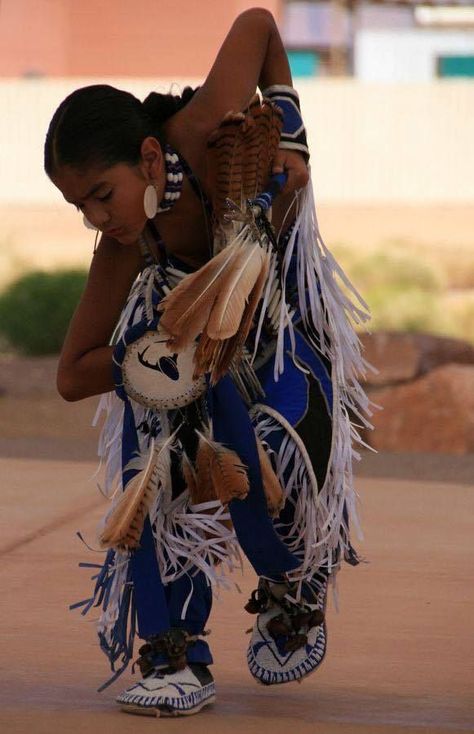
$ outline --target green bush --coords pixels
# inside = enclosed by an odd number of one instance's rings
[[[390,250],[388,245],[359,252],[354,248],[349,248],[340,243],[335,248],[336,256],[352,281],[370,307],[372,318],[370,325],[371,330],[381,329],[414,332],[424,331],[441,334],[457,334],[456,326],[449,312],[444,308],[443,299],[445,285],[443,274],[434,263],[428,262],[421,257],[396,247]]]
[[[362,290],[366,292],[373,289],[379,290],[385,288],[389,291],[407,291],[415,289],[433,293],[440,292],[443,284],[439,275],[432,264],[425,262],[421,259],[411,257],[408,253],[392,252],[385,252],[381,250],[376,250],[358,259],[351,267],[351,275]]]
[[[29,355],[57,354],[61,348],[69,322],[84,287],[87,275],[83,270],[63,270],[54,272],[33,271],[24,275],[9,285],[0,295],[0,335],[13,347]]]

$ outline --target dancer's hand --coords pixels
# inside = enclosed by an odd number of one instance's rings
[[[272,173],[274,174],[286,172],[288,176],[287,181],[282,191],[283,194],[287,194],[292,193],[296,190],[303,188],[308,182],[309,178],[309,171],[304,157],[300,152],[286,149],[279,149],[274,159]]]

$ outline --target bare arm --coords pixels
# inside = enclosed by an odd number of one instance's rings
[[[92,263],[86,288],[70,324],[61,353],[58,367],[57,380],[58,391],[65,400],[74,401],[97,394],[113,390],[112,357],[113,348],[108,345],[114,329],[127,298],[131,286],[140,269],[141,259],[138,247],[120,245],[114,239],[103,236]]]
[[[254,8],[239,15],[232,26],[203,85],[192,100],[192,104],[212,129],[219,123],[226,112],[230,110],[239,111],[245,108],[259,85],[262,90],[273,84],[293,84],[287,57],[276,24],[270,12],[260,8]]]
[[[230,30],[203,85],[184,109],[193,119],[192,126],[194,131],[199,130],[204,140],[221,121],[223,117],[229,110],[238,111],[245,109],[258,87],[263,90],[267,87],[276,84],[292,86],[292,78],[286,53],[274,19],[269,11],[259,8],[254,8],[239,15]],[[309,176],[306,164],[300,153],[281,149],[274,163],[274,172],[288,171],[288,182],[284,192],[289,193],[304,186],[308,180]]]

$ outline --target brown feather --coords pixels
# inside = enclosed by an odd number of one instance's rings
[[[186,487],[189,492],[192,504],[198,503],[197,496],[197,477],[196,472],[191,462],[185,453],[183,451],[181,463],[181,468],[183,476],[185,481]]]
[[[270,259],[268,254],[262,251],[263,263],[260,273],[248,299],[237,333],[233,336],[224,340],[213,340],[204,332],[201,336],[195,354],[195,368],[194,377],[210,372],[211,385],[215,383],[225,374],[233,360],[239,358],[243,347],[253,323],[253,319],[265,285]]]
[[[284,493],[279,480],[273,469],[271,462],[266,452],[260,439],[256,437],[257,446],[260,463],[264,492],[266,497],[267,507],[270,517],[275,518],[279,515],[285,503]]]
[[[265,189],[270,175],[272,162],[278,148],[282,122],[281,110],[268,100],[261,101],[255,94],[244,114],[232,112],[227,113],[217,129],[209,136],[206,162],[208,173],[207,185],[211,195],[216,224],[216,230],[221,238],[226,231],[233,232],[232,228],[224,224],[224,216],[227,212],[226,198],[230,198],[240,207],[244,207],[246,199],[254,197]]]
[[[150,453],[146,468],[130,480],[116,504],[106,517],[103,528],[99,535],[99,541],[102,548],[134,549],[138,547],[143,529],[145,518],[151,504],[156,489],[159,457],[155,447]]]
[[[205,452],[206,458],[210,472],[210,478],[216,493],[222,504],[226,504],[231,500],[237,498],[242,499],[248,494],[249,486],[247,471],[236,452],[215,441],[199,433],[200,439],[200,450]]]
[[[250,295],[237,333],[232,337],[224,342],[217,358],[213,361],[213,365],[211,373],[211,383],[214,384],[226,373],[234,359],[239,359],[243,348],[253,323],[254,316],[264,288],[268,272],[270,260],[270,256],[264,252],[264,262],[259,276]]]
[[[212,455],[212,451],[210,447],[200,434],[196,458],[196,494],[193,498],[193,504],[198,504],[218,499],[217,493],[212,481],[211,471]]]
[[[213,481],[211,467],[212,467],[214,451],[210,441],[205,439],[203,435],[199,433],[199,440],[196,461],[196,493],[192,500],[194,505],[216,500],[223,501],[219,498]],[[229,519],[224,519],[220,521],[227,529],[232,529],[232,521]],[[214,507],[204,511],[205,514],[213,515],[215,511]],[[207,538],[213,537],[214,533],[205,533]],[[215,562],[219,562],[217,558]]]

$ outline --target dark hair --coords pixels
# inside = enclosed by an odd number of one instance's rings
[[[143,103],[130,93],[107,85],[91,85],[76,90],[63,100],[53,115],[46,136],[44,152],[44,165],[46,173],[51,177],[59,166],[66,165],[81,169],[94,165],[107,167],[120,163],[134,165],[139,162],[141,144],[145,137],[153,135],[163,142],[161,127],[166,120],[186,105],[196,90],[186,86],[181,97],[169,94],[150,93]]]

